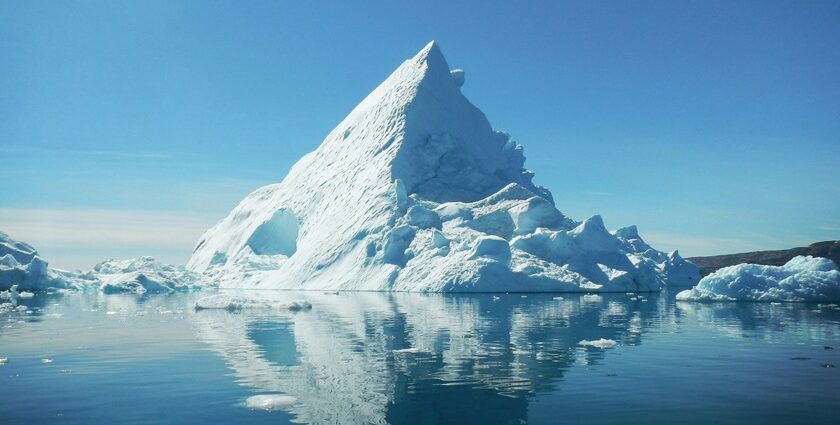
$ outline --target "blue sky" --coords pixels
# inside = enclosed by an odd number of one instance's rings
[[[695,255],[790,247],[840,237],[840,186],[837,182],[840,143],[840,3],[811,1],[500,2],[346,2],[4,1],[0,1],[0,153],[0,230],[34,244],[54,266],[87,268],[103,258],[152,255],[171,262],[185,262],[201,232],[220,219],[253,188],[280,180],[299,157],[311,150],[371,90],[400,63],[435,38],[452,66],[467,70],[466,95],[485,112],[495,128],[507,131],[523,145],[536,182],[551,189],[560,210],[578,220],[599,212],[610,229],[637,223],[643,236],[655,247]]]

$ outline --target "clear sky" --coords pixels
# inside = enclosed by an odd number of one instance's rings
[[[169,262],[185,262],[200,234],[258,186],[279,181],[298,158],[312,149],[370,91],[398,65],[435,38],[452,66],[466,69],[465,94],[484,111],[495,128],[507,131],[523,146],[537,183],[552,189],[559,209],[576,220],[600,213],[610,229],[638,223],[642,236],[658,249],[679,249],[686,256],[791,247],[840,236],[840,1],[573,1],[520,2],[506,1],[341,2],[17,1],[0,0],[0,230],[36,246],[53,266],[88,268],[103,258],[152,255]]]

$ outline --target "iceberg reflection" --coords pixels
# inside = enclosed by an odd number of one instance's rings
[[[610,351],[578,345],[581,340],[616,340],[618,347],[639,345],[646,327],[663,316],[662,311],[668,304],[656,296],[567,296],[561,300],[548,295],[458,295],[387,293],[304,293],[282,292],[260,292],[259,296],[282,302],[304,299],[313,305],[312,311],[296,312],[245,310],[235,314],[225,311],[201,311],[192,315],[198,335],[226,360],[238,382],[260,393],[284,393],[299,400],[289,410],[300,423],[377,423],[439,422],[456,417],[474,423],[516,423],[527,418],[528,396],[555,389],[567,370],[578,364],[598,364]]]

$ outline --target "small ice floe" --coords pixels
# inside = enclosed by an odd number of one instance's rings
[[[47,358],[43,358],[39,361],[43,364],[48,364],[53,363],[53,359]]]
[[[313,307],[309,302],[301,300],[294,301],[286,303],[256,298],[241,296],[236,296],[221,294],[201,297],[195,304],[195,310],[212,309],[218,309],[232,311],[236,311],[244,309],[263,309],[286,310],[295,312],[305,310],[309,310]]]
[[[419,348],[415,347],[411,347],[409,348],[397,349],[393,350],[393,353],[418,353],[422,352]]]
[[[552,298],[555,300],[561,300],[565,299],[561,296],[557,296]]]
[[[29,299],[34,297],[35,295],[33,292],[25,291],[21,292],[20,291],[17,295],[18,298],[23,299]]]
[[[602,297],[600,295],[594,294],[587,294],[582,296],[583,303],[584,302],[588,302],[597,303],[602,301]]]
[[[502,299],[498,296],[494,296],[492,297],[493,301],[496,301]]]
[[[108,311],[107,310],[106,315],[115,315],[116,313],[116,311]]]
[[[615,347],[618,343],[614,340],[601,338],[597,340],[582,340],[577,344],[586,347],[591,347],[603,349],[607,349]]]
[[[527,295],[521,295],[521,298],[527,298]]]
[[[245,404],[248,409],[255,410],[273,411],[285,409],[294,405],[297,401],[296,397],[280,394],[262,394],[249,397],[246,399]]]
[[[6,357],[0,357],[0,365],[6,365],[8,362],[8,358]]]

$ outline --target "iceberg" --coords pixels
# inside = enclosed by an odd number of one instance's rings
[[[679,292],[676,297],[679,301],[701,301],[708,302],[731,301],[786,302],[840,302],[840,273],[834,263],[826,258],[806,256],[797,256],[782,266],[771,266],[752,264],[741,264],[723,268],[703,278],[695,288]]]
[[[451,70],[436,43],[432,42],[398,68],[370,94],[327,136],[318,148],[298,161],[280,183],[265,186],[248,195],[230,214],[200,237],[186,268],[225,288],[455,292],[623,292],[658,291],[665,285],[692,286],[699,280],[698,268],[675,253],[669,255],[647,246],[633,226],[610,232],[599,215],[577,222],[558,211],[550,191],[531,182],[534,174],[524,167],[523,147],[504,132],[494,131],[483,113],[460,92],[466,76],[462,70]]]
[[[86,285],[85,279],[77,274],[48,267],[48,263],[40,257],[35,248],[23,242],[14,240],[7,234],[0,232],[0,290],[7,290],[11,292],[24,291],[41,291],[51,288],[75,289]]]
[[[182,266],[174,266],[161,263],[152,257],[145,256],[140,258],[117,261],[112,259],[98,263],[89,273],[90,277],[95,280],[101,292],[108,294],[117,293],[163,293],[184,292],[200,288],[196,275],[188,271]]]
[[[35,295],[29,291],[43,291],[51,288],[76,290],[97,289],[106,294],[117,293],[167,293],[197,289],[201,288],[199,276],[189,271],[183,266],[174,266],[161,263],[151,257],[143,257],[125,260],[109,260],[101,262],[88,272],[60,270],[48,267],[48,263],[40,257],[37,251],[30,245],[13,239],[0,231],[0,292],[0,296],[6,293],[17,298],[27,298]]]

